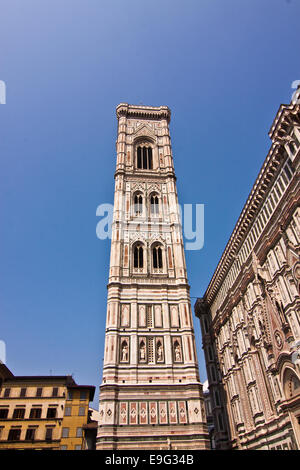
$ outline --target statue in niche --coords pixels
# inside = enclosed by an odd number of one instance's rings
[[[142,341],[140,344],[140,360],[145,360],[146,358],[146,352],[145,343]]]
[[[128,347],[127,342],[124,341],[122,344],[122,359],[120,360],[124,361],[128,361]]]
[[[162,361],[163,359],[163,348],[161,342],[158,342],[157,347],[157,359],[158,361]]]
[[[181,359],[181,350],[179,345],[178,342],[175,342],[174,347],[175,345],[174,353],[175,351],[175,361],[179,361],[180,363]]]

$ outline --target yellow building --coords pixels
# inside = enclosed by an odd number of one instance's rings
[[[78,385],[71,376],[14,376],[5,365],[0,364],[0,449],[73,450],[80,450],[86,448],[85,439],[85,427],[90,422],[89,411],[89,402],[93,400],[95,387],[88,385]]]

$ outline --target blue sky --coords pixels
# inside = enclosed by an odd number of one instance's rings
[[[0,338],[6,342],[7,364],[15,374],[73,374],[77,382],[99,386],[103,351],[110,242],[96,239],[96,208],[100,203],[113,203],[116,128],[115,107],[121,102],[150,105],[168,105],[172,111],[171,134],[180,203],[205,203],[205,243],[202,250],[185,252],[192,297],[203,295],[270,146],[268,132],[279,105],[290,101],[293,81],[299,79],[299,27],[300,5],[297,0],[166,0],[142,1],[98,0],[1,0],[1,36],[0,79],[5,81],[7,89],[6,105],[0,105],[0,217]],[[200,374],[203,381],[207,378],[201,348],[200,329],[196,318],[195,327],[198,340]]]

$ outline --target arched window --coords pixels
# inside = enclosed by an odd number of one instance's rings
[[[287,368],[284,374],[284,390],[286,398],[289,399],[294,396],[296,396],[300,394],[300,381],[297,375],[291,369]]]
[[[208,346],[208,354],[209,360],[213,360],[213,354],[211,346]]]
[[[161,269],[163,268],[162,255],[162,250],[160,246],[156,245],[152,248],[152,254],[153,268],[156,269]]]
[[[215,368],[212,364],[210,371],[211,369],[211,375],[212,381],[214,381],[215,383],[216,379],[216,375]]]
[[[216,406],[220,406],[220,403],[219,394],[218,390],[215,390],[215,402]]]
[[[141,244],[137,244],[134,248],[134,268],[143,268],[143,247]]]
[[[138,146],[137,149],[137,168],[140,169],[145,169],[149,170],[153,169],[153,163],[152,148],[153,147],[144,145],[145,146]]]
[[[223,431],[224,429],[224,425],[222,415],[221,413],[218,413],[218,425],[219,431]]]
[[[150,207],[151,215],[154,216],[158,216],[159,214],[159,199],[157,195],[155,194],[154,194],[150,196]]]
[[[143,212],[143,198],[141,194],[135,194],[134,199],[134,215],[137,216],[141,216]]]
[[[204,332],[207,333],[208,333],[209,329],[208,321],[206,317],[204,317]]]

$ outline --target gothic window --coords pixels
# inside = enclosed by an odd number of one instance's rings
[[[215,368],[212,364],[210,369],[211,371],[211,375],[212,381],[214,381],[215,383],[216,379],[216,375]]]
[[[159,200],[158,195],[154,194],[150,196],[150,208],[151,216],[159,216]]]
[[[162,269],[163,267],[162,254],[162,250],[161,246],[157,245],[155,245],[152,249],[152,256],[153,268],[156,269]]]
[[[300,381],[298,377],[295,373],[295,372],[290,369],[285,370],[284,379],[284,389],[286,398],[288,399],[294,396],[296,396],[300,394]]]
[[[215,402],[216,406],[220,406],[220,401],[219,394],[218,390],[215,390]]]
[[[218,427],[219,431],[223,431],[224,429],[224,425],[222,415],[221,413],[218,413]]]
[[[152,147],[150,146],[138,146],[137,149],[137,168],[139,169],[143,169],[150,170],[153,168],[153,164]]]
[[[208,333],[209,329],[208,321],[206,317],[204,317],[204,332],[207,333]]]
[[[135,194],[134,197],[134,215],[137,216],[141,216],[143,212],[143,198],[141,194]]]
[[[148,363],[154,363],[154,339],[153,337],[149,337],[148,340]]]
[[[139,268],[143,268],[143,247],[141,244],[137,244],[134,248],[134,268],[138,269]]]
[[[153,316],[152,307],[151,305],[147,305],[146,308],[146,325],[148,328],[152,328],[153,326]]]

